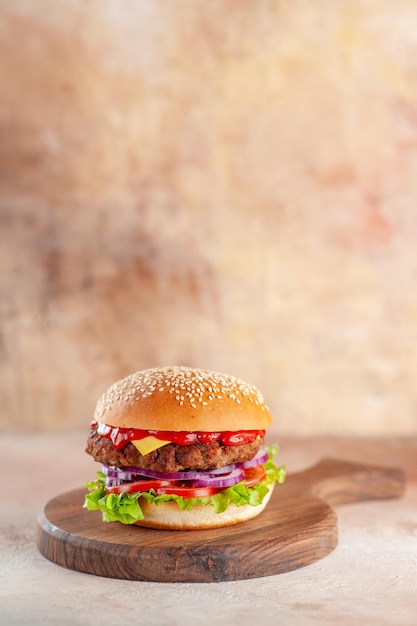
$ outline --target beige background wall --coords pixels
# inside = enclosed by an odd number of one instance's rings
[[[261,388],[282,430],[288,434],[326,432],[369,434],[417,432],[417,3],[398,0],[257,0],[89,0],[0,0],[0,284],[0,412],[3,428],[49,429],[87,427],[97,396],[114,380],[140,368],[164,364],[187,364],[227,371],[252,381]]]

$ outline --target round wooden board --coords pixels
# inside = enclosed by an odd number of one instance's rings
[[[132,580],[168,582],[207,582],[237,580],[273,575],[311,564],[331,552],[337,545],[336,515],[330,506],[373,499],[400,497],[403,492],[405,479],[402,471],[396,468],[369,466],[331,459],[326,459],[309,469],[289,476],[283,485],[277,485],[265,510],[257,518],[232,526],[210,530],[166,531],[102,522],[100,512],[83,509],[84,488],[57,496],[48,503],[38,521],[38,546],[41,553],[53,562],[73,570],[101,576]]]
[[[38,547],[44,556],[55,563],[77,571],[103,576],[123,579],[168,582],[206,582],[236,580],[273,575],[307,565],[323,557],[335,548],[337,541],[336,515],[328,504],[308,493],[301,495],[291,482],[276,487],[270,501],[263,513],[254,519],[240,524],[212,530],[172,531],[156,530],[101,521],[101,513],[82,508],[85,489],[76,490],[57,496],[48,503],[38,521]]]

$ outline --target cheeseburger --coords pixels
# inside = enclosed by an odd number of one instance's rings
[[[265,430],[273,421],[261,394],[254,386],[231,376],[211,371],[185,367],[163,367],[140,371],[113,384],[98,400],[85,451],[103,466],[97,480],[86,485],[89,489],[84,506],[90,510],[100,510],[104,522],[115,521],[161,529],[202,529],[220,527],[245,521],[260,514],[271,496],[275,483],[285,481],[285,467],[277,468],[272,460],[277,447],[264,447]]]

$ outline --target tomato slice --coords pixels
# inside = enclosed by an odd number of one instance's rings
[[[195,487],[176,485],[166,487],[161,487],[156,490],[157,494],[167,494],[176,495],[187,498],[201,498],[208,497],[214,495],[222,490],[221,488],[207,487]]]
[[[245,481],[245,486],[250,487],[255,485],[260,482],[266,478],[266,473],[265,469],[262,464],[252,468],[247,468],[243,470]]]
[[[143,479],[138,481],[124,483],[120,485],[106,488],[106,493],[112,493],[116,494],[123,493],[135,493],[148,491],[153,488],[155,491],[160,488],[171,485],[174,481],[170,480],[154,479]]]
[[[188,498],[212,496],[222,490],[220,488],[206,487],[198,487],[188,486],[181,481],[157,479],[144,479],[120,485],[106,488],[106,492],[115,494],[126,493],[139,493],[148,491],[153,489],[157,495],[163,494],[172,495],[176,495]]]

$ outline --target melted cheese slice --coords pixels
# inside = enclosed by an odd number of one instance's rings
[[[160,440],[153,436],[147,436],[140,440],[132,440],[131,442],[139,451],[143,456],[161,447],[172,442],[168,440]]]

